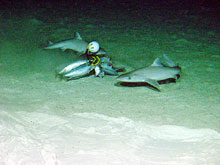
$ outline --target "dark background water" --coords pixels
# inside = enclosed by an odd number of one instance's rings
[[[26,12],[32,10],[46,10],[55,14],[55,12],[63,12],[58,14],[64,14],[62,15],[78,12],[85,12],[85,13],[93,11],[97,11],[103,13],[107,10],[111,10],[113,12],[117,10],[127,11],[138,14],[149,14],[148,11],[151,10],[157,10],[161,11],[170,13],[170,11],[174,12],[173,15],[179,11],[183,10],[187,10],[187,14],[204,14],[211,17],[218,17],[220,12],[219,13],[220,5],[220,1],[216,0],[204,0],[196,1],[184,0],[186,1],[180,0],[156,0],[158,1],[152,0],[136,0],[138,1],[130,0],[109,0],[105,1],[99,0],[93,0],[87,1],[89,0],[56,1],[48,1],[28,0],[10,1],[2,0],[0,6],[2,11],[3,9],[6,15],[9,15],[14,12],[18,12],[22,15],[22,12]]]
[[[45,22],[55,22],[59,19],[63,19],[66,17],[74,19],[81,18],[89,19],[90,18],[103,19],[108,20],[115,21],[119,24],[124,24],[122,19],[122,15],[127,16],[126,20],[129,21],[138,22],[136,21],[142,22],[146,21],[151,24],[161,25],[167,22],[167,20],[175,19],[179,20],[179,24],[183,22],[190,22],[196,27],[218,31],[219,31],[220,17],[220,1],[214,0],[202,0],[198,1],[182,0],[163,0],[159,1],[151,0],[140,0],[136,1],[132,0],[117,0],[119,1],[111,0],[104,1],[100,0],[89,0],[55,1],[22,0],[18,1],[9,1],[3,0],[0,5],[1,9],[1,17],[5,19],[12,17],[21,18],[25,16],[31,15]],[[159,23],[157,18],[160,17]],[[100,24],[98,21],[97,26]],[[138,24],[135,26],[139,26]]]

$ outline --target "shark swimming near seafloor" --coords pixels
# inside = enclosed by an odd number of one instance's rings
[[[164,62],[164,64],[161,63],[161,59],[159,58],[155,59],[155,60],[152,65],[142,68],[123,74],[118,77],[117,76],[117,80],[120,82],[127,83],[147,83],[149,84],[156,89],[160,91],[159,81],[171,79],[178,79],[181,68],[166,55],[163,56]]]
[[[77,32],[76,31],[75,38],[67,40],[62,41],[55,43],[50,42],[49,46],[48,46],[43,49],[62,49],[60,50],[64,51],[68,49],[72,50],[76,52],[81,55],[82,54],[86,53],[86,50],[89,43],[87,41],[83,40],[79,33]],[[106,54],[105,50],[101,48],[100,49],[97,53],[98,55],[102,55]]]

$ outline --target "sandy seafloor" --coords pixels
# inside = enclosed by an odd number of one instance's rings
[[[0,136],[0,164],[29,164],[61,165],[78,164],[86,165],[90,164],[103,165],[118,164],[129,165],[194,164],[204,165],[202,164],[216,165],[220,164],[220,48],[219,32],[214,20],[182,11],[176,15],[172,11],[166,15],[161,11],[150,9],[144,13],[135,14],[128,10],[113,10],[107,9],[99,11],[92,10],[76,11],[71,14],[62,11],[30,10],[19,13],[6,13],[2,11],[0,18]],[[174,83],[160,85],[163,91],[159,92],[147,87],[130,87],[118,86],[115,76],[107,76],[100,78],[92,76],[77,80],[66,82],[55,78],[55,71],[58,66],[67,64],[79,59],[77,55],[70,51],[63,52],[59,50],[42,50],[49,40],[56,41],[72,38],[77,30],[84,39],[89,41],[97,40],[106,51],[116,66],[124,66],[127,71],[150,65],[155,58],[167,54],[182,67],[181,78]]]

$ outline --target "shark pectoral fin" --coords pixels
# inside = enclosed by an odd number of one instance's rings
[[[158,89],[159,91],[160,89],[159,83],[155,80],[149,79],[145,79],[145,83],[146,82],[152,86]]]

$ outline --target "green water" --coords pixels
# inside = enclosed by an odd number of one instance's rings
[[[136,120],[141,120],[151,124],[162,125],[179,125],[194,128],[209,128],[220,131],[220,96],[220,64],[220,54],[219,25],[216,18],[205,10],[176,9],[161,7],[146,7],[141,10],[137,8],[129,8],[128,4],[121,7],[112,6],[98,7],[92,7],[88,5],[77,8],[59,5],[55,6],[44,3],[44,7],[20,8],[13,12],[9,10],[1,10],[0,35],[0,92],[0,106],[11,111],[44,111],[48,113],[54,113],[64,116],[77,112],[94,112],[116,117],[124,116]],[[128,71],[134,69],[150,65],[157,56],[167,54],[182,67],[181,77],[176,83],[162,85],[162,92],[158,92],[146,87],[123,87],[117,86],[115,77],[107,76],[102,79],[91,77],[69,82],[61,81],[55,78],[55,71],[58,66],[80,59],[77,55],[70,51],[63,52],[59,50],[43,50],[42,48],[47,45],[49,41],[59,41],[65,39],[73,38],[75,32],[79,32],[83,39],[90,41],[97,40],[117,65],[124,65]]]

